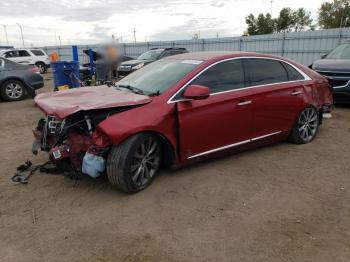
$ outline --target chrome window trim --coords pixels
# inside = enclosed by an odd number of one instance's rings
[[[350,74],[350,72],[335,71],[322,71],[315,69],[313,70],[319,73],[328,73],[343,74]]]
[[[253,138],[232,144],[217,148],[200,153],[193,155],[187,158],[188,159],[190,159],[205,155],[216,152],[220,151],[234,147],[252,142],[265,138],[276,135],[282,133],[282,131],[279,131],[271,133],[265,135]]]
[[[168,99],[167,103],[169,104],[184,101],[188,101],[188,99],[185,99],[171,100],[179,93],[185,88],[195,79],[207,70],[213,66],[214,66],[220,63],[232,60],[245,59],[260,59],[273,60],[288,64],[304,77],[304,79],[300,80],[295,80],[283,82],[274,83],[261,85],[251,86],[230,90],[214,93],[210,94],[210,96],[226,93],[239,91],[244,89],[248,89],[262,87],[274,85],[287,83],[302,82],[312,80],[307,74],[292,64],[287,61],[282,60],[282,59],[266,57],[244,56],[246,57],[239,57],[229,58],[222,60],[216,62],[208,66],[202,70],[193,77],[188,81],[174,94]]]

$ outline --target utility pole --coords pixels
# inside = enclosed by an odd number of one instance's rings
[[[54,32],[55,40],[55,45],[57,46],[58,45],[57,40],[57,33],[55,28]]]
[[[23,30],[22,25],[19,24],[19,23],[15,23],[19,26],[20,29],[22,41],[23,49],[25,46],[24,41]]]
[[[273,8],[273,0],[270,1],[271,5],[271,11],[270,12],[272,18]]]
[[[8,38],[6,25],[3,25],[4,30],[7,44],[8,47],[9,45],[9,43]]]
[[[61,46],[62,45],[61,40],[60,34],[58,37],[59,41],[59,45]]]
[[[133,28],[134,42],[135,44],[136,42],[136,30],[137,29]]]

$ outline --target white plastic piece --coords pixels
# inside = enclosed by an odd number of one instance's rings
[[[88,175],[94,178],[96,178],[101,175],[101,174],[105,169],[106,162],[104,158],[103,157],[94,155],[87,152],[84,157],[83,159],[82,170],[83,173]]]
[[[323,118],[327,118],[328,119],[332,118],[332,114],[330,113],[323,113]]]

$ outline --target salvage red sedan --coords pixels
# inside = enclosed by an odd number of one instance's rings
[[[315,138],[324,113],[330,112],[333,101],[330,85],[325,78],[313,71],[299,64],[279,57],[245,52],[201,52],[172,56],[150,64],[124,78],[114,86],[85,87],[64,91],[40,94],[35,99],[36,104],[45,114],[34,130],[35,139],[32,152],[36,153],[39,149],[49,152],[50,159],[60,167],[71,172],[82,173],[95,177],[106,172],[111,184],[128,193],[137,192],[150,185],[161,167],[178,166],[228,153],[236,152],[285,140],[300,144],[308,143]]]

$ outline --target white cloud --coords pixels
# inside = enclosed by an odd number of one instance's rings
[[[221,36],[227,36],[240,35],[246,29],[245,18],[250,13],[256,14],[270,12],[270,0],[128,0],[78,0],[74,1],[68,0],[57,1],[51,0],[13,0],[9,1],[0,1],[0,24],[6,24],[10,44],[21,46],[20,31],[16,23],[22,23],[26,45],[40,46],[45,45],[55,45],[59,35],[63,44],[89,44],[103,42],[110,38],[112,34],[126,42],[133,41],[133,28],[135,27],[138,41],[190,39],[193,34],[200,31],[201,37],[215,37],[217,33]],[[294,9],[302,7],[312,11],[314,19],[323,0],[274,0],[273,7],[273,14],[276,15],[284,7],[290,7]],[[5,44],[5,37],[3,27],[0,27],[0,44]]]

